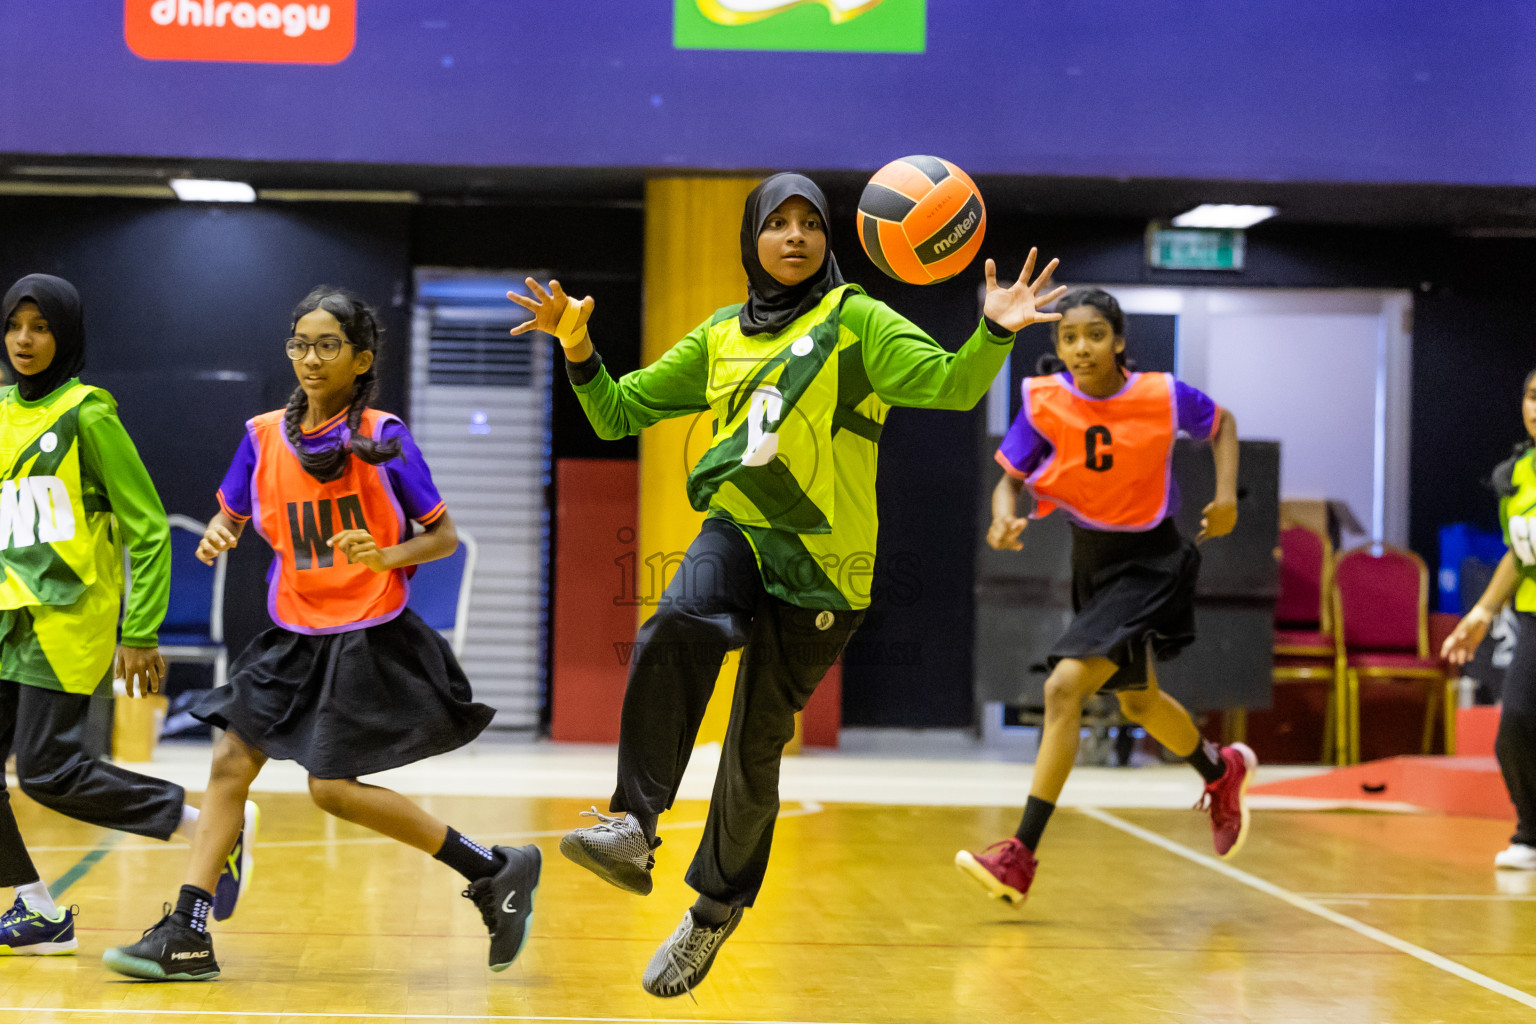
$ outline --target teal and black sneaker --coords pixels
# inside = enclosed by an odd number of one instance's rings
[[[237,902],[249,884],[253,865],[253,849],[260,818],[258,805],[248,799],[244,805],[242,828],[217,880],[213,895],[212,917],[217,921],[224,921],[233,915]]]
[[[542,855],[536,844],[522,847],[495,846],[494,851],[503,862],[495,875],[475,880],[461,893],[476,905],[490,934],[489,968],[497,973],[509,967],[524,945],[533,909],[533,899],[541,875]]]
[[[138,979],[163,981],[210,981],[218,978],[220,973],[214,954],[210,934],[196,930],[176,920],[170,905],[166,903],[161,921],[144,932],[139,941],[127,946],[108,949],[103,955],[103,964],[115,972]]]
[[[18,896],[13,906],[0,916],[0,956],[70,955],[74,953],[78,945],[73,928],[76,907],[61,908],[51,917],[33,909],[23,898]]]

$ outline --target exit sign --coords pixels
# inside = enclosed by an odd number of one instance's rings
[[[1154,222],[1147,229],[1147,259],[1150,266],[1157,269],[1215,271],[1239,271],[1243,270],[1245,237],[1242,230],[1226,229],[1173,228]]]

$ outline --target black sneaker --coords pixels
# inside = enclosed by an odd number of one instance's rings
[[[247,800],[244,805],[242,827],[219,875],[213,894],[212,918],[217,921],[224,921],[233,915],[238,901],[249,883],[253,866],[253,850],[260,818],[259,807],[255,802]]]
[[[102,956],[104,965],[117,973],[140,979],[162,981],[210,981],[218,978],[220,973],[214,954],[210,934],[196,930],[175,920],[170,905],[166,903],[161,921],[144,932],[140,941],[127,946],[107,949]]]
[[[491,942],[488,962],[491,971],[502,972],[514,961],[524,943],[533,911],[533,898],[539,882],[543,855],[535,844],[518,848],[495,846],[492,851],[502,858],[503,864],[496,874],[472,882],[461,894],[475,903],[490,934]]]
[[[714,927],[701,924],[695,917],[692,908],[686,911],[678,928],[654,953],[643,974],[642,987],[651,995],[664,998],[674,997],[691,992],[707,975],[721,947],[743,919],[744,909],[737,906],[726,921]]]

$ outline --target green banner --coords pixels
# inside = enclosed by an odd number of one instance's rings
[[[674,46],[679,49],[806,51],[885,53],[923,53],[926,45],[926,0],[674,0]]]

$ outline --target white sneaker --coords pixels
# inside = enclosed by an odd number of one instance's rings
[[[1495,864],[1497,868],[1502,869],[1528,871],[1536,871],[1536,847],[1516,843],[1512,843],[1509,847],[1496,855]]]

